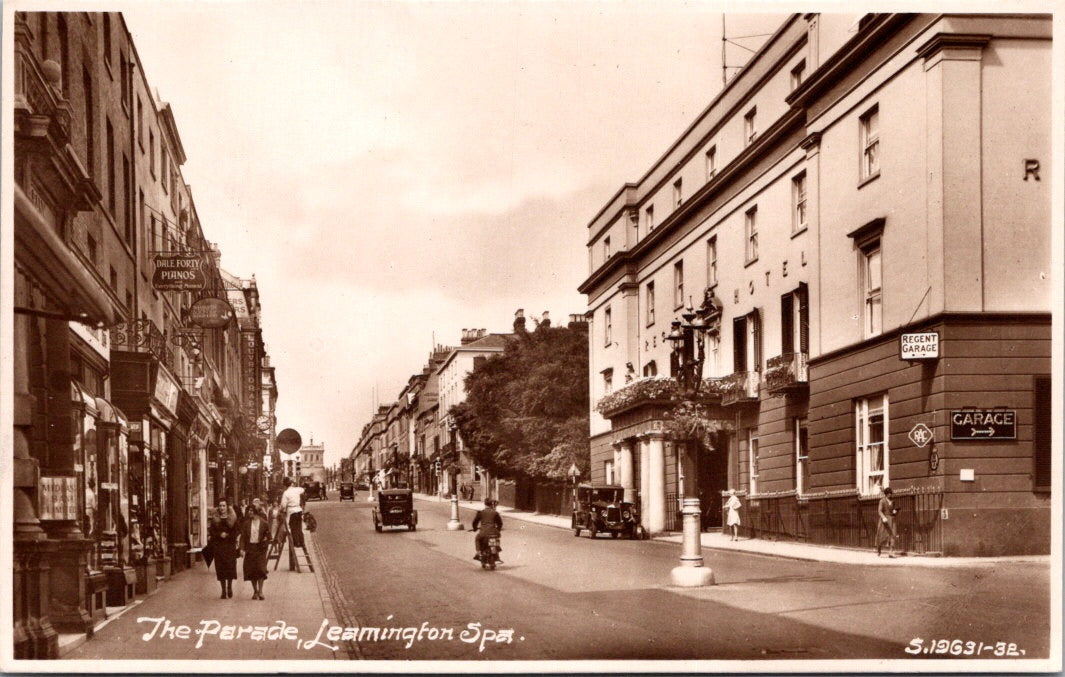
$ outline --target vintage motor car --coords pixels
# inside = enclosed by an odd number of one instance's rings
[[[623,500],[624,488],[618,485],[601,485],[581,484],[576,488],[571,527],[578,538],[583,530],[587,530],[592,538],[603,532],[609,532],[612,538],[616,538],[620,533],[630,538],[636,538],[638,530],[638,518],[636,507],[631,503]]]
[[[305,480],[302,485],[307,500],[326,500],[326,490],[324,484],[317,480]]]
[[[355,502],[355,484],[352,482],[341,482],[339,486],[339,501],[349,500]]]
[[[417,523],[417,511],[413,509],[413,492],[409,489],[383,489],[378,492],[378,504],[372,508],[372,517],[375,530],[380,533],[384,527],[400,527],[405,526],[411,531],[415,531]]]

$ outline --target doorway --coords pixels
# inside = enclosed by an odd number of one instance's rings
[[[728,435],[717,434],[713,448],[708,448],[700,444],[697,468],[698,494],[703,515],[702,526],[704,530],[708,528],[719,528],[723,526],[722,503],[722,493],[728,489]]]

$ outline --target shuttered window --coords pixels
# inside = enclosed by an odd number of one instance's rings
[[[1051,492],[1052,476],[1052,454],[1051,435],[1052,425],[1051,402],[1051,381],[1049,377],[1036,377],[1034,391],[1034,491]]]

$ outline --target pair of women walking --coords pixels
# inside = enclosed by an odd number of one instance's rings
[[[221,586],[221,599],[232,598],[232,581],[237,578],[236,560],[243,555],[243,579],[253,584],[253,599],[264,600],[263,584],[267,577],[267,560],[269,545],[272,539],[268,516],[260,499],[255,498],[245,512],[243,520],[239,520],[236,512],[225,499],[219,502],[209,530],[209,544],[215,564],[216,577]]]

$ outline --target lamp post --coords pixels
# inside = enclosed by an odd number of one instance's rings
[[[716,321],[720,316],[720,306],[716,304],[709,288],[699,309],[693,308],[690,300],[680,319],[673,319],[670,333],[666,338],[671,344],[671,366],[681,397],[686,400],[697,398],[702,382],[702,370],[705,357],[704,345],[706,335],[716,330]],[[671,570],[671,579],[673,584],[680,587],[699,587],[716,584],[712,570],[704,564],[701,552],[700,521],[701,511],[698,497],[682,497],[682,515],[683,527],[681,564]],[[681,484],[681,494],[685,493]]]
[[[577,490],[577,484],[581,474],[579,468],[573,462],[567,473],[571,481],[572,489],[572,509],[576,510]]]

